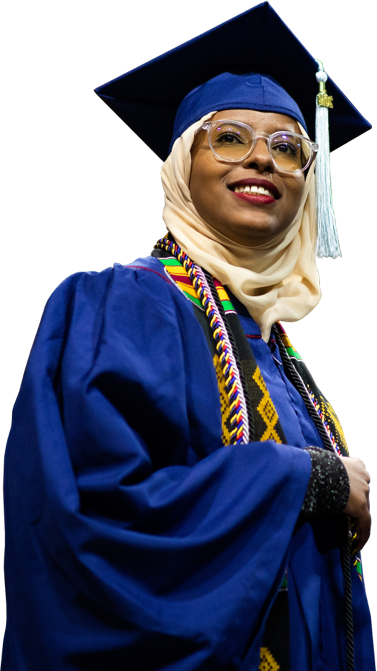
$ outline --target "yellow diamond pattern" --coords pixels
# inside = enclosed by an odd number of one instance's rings
[[[347,455],[349,452],[344,433],[338,417],[329,402],[321,396],[319,398],[321,409],[327,421],[330,420],[335,428],[335,438],[338,444],[339,444],[345,448]]]
[[[280,666],[275,659],[267,647],[261,647],[260,653],[261,661],[259,667],[258,666],[259,671],[278,671],[280,668]]]
[[[260,441],[273,440],[278,443],[282,442],[275,429],[275,427],[278,421],[278,415],[272,401],[264,381],[259,367],[257,367],[254,373],[253,378],[256,383],[262,392],[263,395],[261,400],[257,407],[257,410],[260,414],[266,425],[266,429],[261,437]]]
[[[219,357],[216,353],[213,359],[213,363],[215,368],[217,379],[220,397],[221,414],[222,428],[222,437],[223,445],[228,445],[231,443],[231,439],[229,427],[228,422],[231,414],[230,409],[230,405],[225,385],[225,381]]]

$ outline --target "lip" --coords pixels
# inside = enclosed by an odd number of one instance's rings
[[[236,193],[232,191],[232,194],[239,199],[247,202],[251,204],[260,205],[266,205],[276,203],[277,201],[275,198],[262,194]]]
[[[242,196],[244,200],[248,200],[250,202],[272,203],[279,199],[281,195],[277,187],[273,183],[272,181],[262,179],[254,178],[243,178],[245,179],[238,180],[228,185],[228,188],[233,192],[235,196]],[[274,197],[267,196],[262,194],[255,194],[235,193],[234,191],[235,187],[240,186],[247,186],[247,185],[251,186],[252,185],[263,187],[267,189],[272,193]]]

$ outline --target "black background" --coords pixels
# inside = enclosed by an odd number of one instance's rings
[[[4,98],[10,125],[2,130],[12,147],[7,173],[11,205],[4,241],[4,337],[6,397],[4,419],[4,445],[8,434],[13,404],[44,305],[52,291],[67,276],[80,270],[101,270],[116,262],[124,264],[149,254],[157,238],[166,232],[161,216],[163,197],[160,179],[160,161],[95,94],[92,89],[252,6],[233,2],[230,6],[221,3],[153,4],[103,3],[100,9],[63,6],[49,10],[25,9],[20,30],[15,34],[14,51],[21,57],[22,67],[16,69],[9,59],[13,92]],[[317,308],[303,321],[286,326],[292,341],[341,419],[352,455],[363,459],[371,473],[375,448],[373,379],[376,367],[369,349],[375,302],[373,278],[375,233],[375,214],[372,202],[376,192],[371,131],[331,154],[331,175],[334,204],[343,258],[318,260],[323,298]],[[367,12],[347,11],[327,13],[327,5],[280,1],[274,8],[314,56],[322,60],[329,75],[371,123],[372,89],[370,78],[371,33]],[[370,542],[364,554],[367,587],[372,575]]]

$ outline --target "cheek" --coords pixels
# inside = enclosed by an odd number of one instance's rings
[[[306,183],[305,180],[305,178],[303,178],[300,189],[299,190],[297,198],[298,202],[298,207],[299,207],[302,201],[304,195]]]
[[[304,176],[300,176],[297,180],[297,182],[292,184],[287,190],[286,193],[287,197],[286,202],[286,207],[294,216],[297,212],[300,206],[303,196],[305,189],[305,180]]]
[[[189,186],[192,201],[197,211],[199,211],[201,208],[202,195],[203,191],[208,192],[208,190],[205,186],[205,180],[203,179],[198,171],[193,171],[191,174]]]
[[[213,201],[218,202],[217,192],[218,186],[219,188],[220,177],[215,170],[211,169],[212,166],[206,165],[206,161],[193,163],[191,173],[189,185],[192,200],[194,205],[198,211],[204,208],[206,209],[210,207]]]
[[[191,192],[193,182],[195,181],[195,163],[193,155],[191,158],[191,165],[189,183],[188,185],[190,190]]]

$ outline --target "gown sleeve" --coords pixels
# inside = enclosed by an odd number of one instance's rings
[[[63,282],[49,299],[34,343],[16,404],[5,459],[5,482],[7,623],[1,671],[94,671],[105,668],[131,671],[237,669],[246,651],[257,664],[264,621],[283,574],[289,555],[289,546],[303,502],[311,470],[310,455],[299,448],[268,442],[223,447],[217,382],[208,347],[191,305],[152,263],[138,262],[131,267],[116,266],[101,273],[78,273]]]
[[[347,470],[344,464],[335,452],[331,452],[318,447],[311,446],[306,448],[311,458],[311,473],[301,512],[308,516],[316,516],[326,514],[336,515],[342,513],[349,500],[350,492],[350,482]]]

